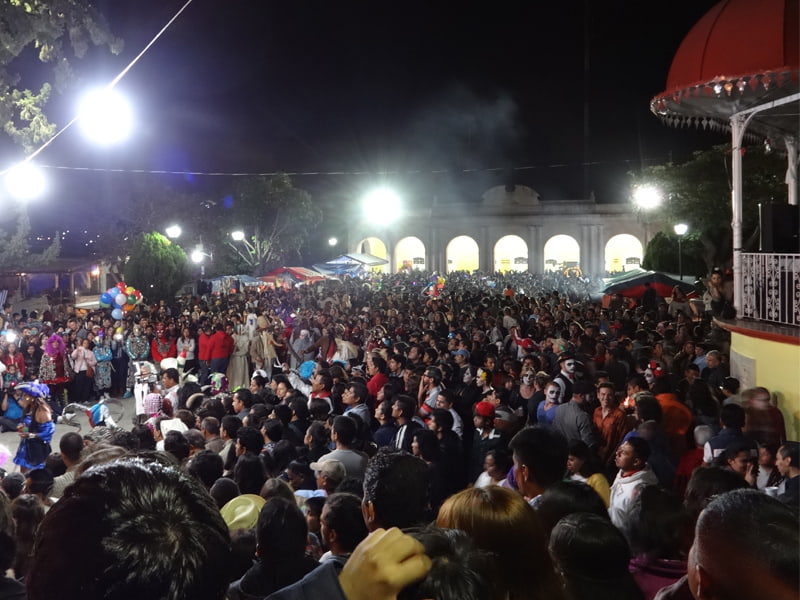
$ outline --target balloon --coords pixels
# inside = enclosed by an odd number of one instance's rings
[[[124,292],[127,286],[126,285],[124,282],[119,282],[116,286],[116,287],[120,292]]]
[[[112,305],[108,302],[105,302],[101,300],[98,305],[102,308],[108,308]]]
[[[123,333],[123,328],[121,326],[116,328],[116,333],[121,334]]]
[[[127,286],[125,289],[125,293],[129,295],[134,293],[134,288],[131,286]]]
[[[128,312],[132,311],[135,307],[133,304],[125,304],[122,309],[124,312]]]
[[[123,293],[118,293],[114,299],[115,304],[116,304],[121,307],[127,303],[127,296]]]
[[[122,309],[118,308],[116,308],[112,311],[111,315],[113,319],[117,320],[121,320],[123,317],[123,313]]]
[[[105,292],[110,296],[113,298],[119,291],[117,287],[111,287]]]
[[[106,292],[106,293],[101,294],[100,299],[100,303],[110,304],[111,303],[113,299],[112,295]]]
[[[136,304],[136,299],[135,295],[131,293],[127,297],[126,305],[132,305]]]

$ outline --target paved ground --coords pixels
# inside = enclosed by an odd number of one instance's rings
[[[17,432],[0,433],[0,444],[10,451],[9,457],[0,466],[10,473],[20,469],[12,462],[12,460],[17,451],[20,439]],[[131,426],[131,417],[134,411],[134,398],[121,400],[125,411],[122,420],[120,424],[123,429],[130,430]],[[51,445],[54,451],[58,451],[59,443],[61,438],[65,433],[79,431],[75,427],[62,424],[56,424],[56,430]],[[87,418],[82,413],[76,417],[81,426],[80,433],[84,434],[90,430]]]

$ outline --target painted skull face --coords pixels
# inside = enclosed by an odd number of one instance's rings
[[[575,372],[576,362],[574,359],[569,359],[564,362],[564,369],[566,373],[572,374]]]
[[[546,395],[547,399],[551,402],[556,402],[558,398],[560,389],[555,385],[549,385],[546,390]]]
[[[164,323],[158,323],[156,327],[156,332],[158,336],[159,337],[163,337],[165,331],[165,327]]]
[[[648,385],[652,385],[652,384],[655,379],[655,375],[652,369],[648,368],[647,368],[644,373],[644,377],[648,384]]]
[[[469,369],[466,369],[463,378],[463,383],[467,385],[468,385],[474,381],[475,377],[471,369],[467,368]]]

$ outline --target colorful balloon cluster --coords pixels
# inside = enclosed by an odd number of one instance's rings
[[[131,286],[127,286],[124,282],[120,282],[114,287],[110,288],[105,292],[100,295],[99,304],[101,308],[112,308],[111,315],[114,320],[121,320],[125,312],[128,312],[134,309],[135,305],[141,302],[143,298],[141,292]]]

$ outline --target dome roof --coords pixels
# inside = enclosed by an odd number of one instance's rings
[[[729,129],[731,116],[748,111],[759,112],[748,126],[747,136],[796,137],[798,124],[797,103],[793,98],[800,88],[800,0],[722,0],[703,16],[685,37],[674,58],[668,75],[666,90],[651,100],[651,111],[671,126],[693,126],[723,130]]]
[[[734,77],[799,67],[800,61],[798,0],[723,0],[702,17],[685,37],[674,57],[667,80],[666,92],[719,78],[729,80]]]

